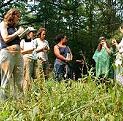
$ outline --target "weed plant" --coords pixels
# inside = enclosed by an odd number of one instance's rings
[[[104,79],[102,83],[97,83],[95,82],[100,81],[90,73],[88,75],[84,76],[81,80],[77,81],[72,80],[57,82],[52,79],[50,79],[47,81],[38,80],[38,79],[33,81],[31,89],[22,97],[18,99],[14,99],[11,97],[3,102],[0,102],[0,121],[123,121],[123,87],[115,82],[114,80],[110,79],[108,79],[108,84],[106,79]]]

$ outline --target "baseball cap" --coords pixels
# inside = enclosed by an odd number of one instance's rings
[[[37,30],[33,28],[35,27],[28,27],[30,33],[31,32],[35,32]]]

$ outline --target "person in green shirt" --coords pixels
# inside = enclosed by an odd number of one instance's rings
[[[105,37],[100,37],[99,39],[100,41],[96,50],[93,56],[93,58],[96,64],[96,77],[105,77],[103,78],[108,77],[109,69],[110,50],[109,44],[107,42]]]

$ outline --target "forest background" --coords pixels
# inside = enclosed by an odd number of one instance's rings
[[[106,82],[98,84],[94,82],[101,81],[93,75],[93,69],[88,70],[88,75],[83,76],[83,78],[78,81],[70,80],[66,83],[64,81],[60,83],[55,82],[52,78],[42,84],[43,81],[39,79],[32,81],[32,85],[31,90],[27,92],[27,94],[22,97],[18,99],[13,99],[11,88],[5,91],[10,92],[10,98],[3,102],[2,103],[0,99],[0,121],[123,121],[123,87],[116,82],[116,81],[112,79],[108,80],[101,80]],[[21,12],[21,20],[20,25],[27,29],[28,26],[32,26],[38,30],[40,26],[46,27],[47,31],[47,36],[46,38],[49,42],[51,50],[49,54],[49,62],[53,65],[54,58],[53,51],[53,47],[56,43],[54,39],[55,36],[60,33],[64,33],[68,36],[69,40],[69,45],[72,50],[75,59],[81,58],[82,53],[84,53],[88,65],[91,66],[94,64],[92,57],[97,46],[99,42],[99,36],[105,36],[109,43],[114,36],[120,43],[122,36],[119,31],[119,27],[123,21],[123,0],[39,0],[0,0],[0,20],[2,20],[4,13],[9,9],[13,7],[18,8]],[[33,1],[33,4],[29,4]]]
[[[27,0],[1,0],[0,5],[0,20],[2,20],[4,13],[9,9],[13,7],[14,7],[18,8],[21,12],[21,20],[20,24],[24,27],[33,26],[38,30],[41,26],[46,28],[47,30],[47,36],[46,38],[49,42],[51,50],[49,54],[50,61],[53,65],[54,58],[53,51],[53,46],[55,45],[55,41],[54,39],[56,35],[60,33],[64,33],[68,36],[69,40],[69,45],[72,50],[74,57],[74,59],[80,59],[81,57],[82,52],[86,58],[87,64],[93,66],[94,62],[92,59],[92,57],[99,41],[99,36],[105,36],[108,40],[110,44],[110,39],[114,37],[119,41],[120,41],[122,36],[118,30],[123,21],[123,1],[121,0]],[[32,3],[30,2],[33,1]]]

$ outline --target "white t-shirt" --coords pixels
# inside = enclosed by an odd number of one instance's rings
[[[36,48],[35,43],[34,45],[34,40],[31,40],[31,42],[25,42],[25,40],[23,38],[20,43],[20,45],[21,49],[25,51],[30,50]],[[33,58],[33,55],[31,54],[25,54],[22,56],[26,57]]]
[[[118,45],[118,49],[120,53],[123,53],[123,37],[121,41]]]
[[[24,51],[29,50],[35,48],[35,45],[33,40],[30,42],[25,42],[24,38],[23,40],[22,38],[20,45],[20,46]]]
[[[116,66],[120,65],[121,66],[123,62],[122,63],[123,51],[123,37],[120,43],[119,43],[117,47],[118,49],[118,53],[116,55],[115,64]]]
[[[35,41],[36,50],[42,49],[46,47],[46,45],[49,50],[49,44],[47,40],[43,40],[43,41],[39,38],[37,38],[33,41]],[[46,52],[41,52],[37,53],[38,58],[40,58],[44,61],[48,61],[48,53]]]

